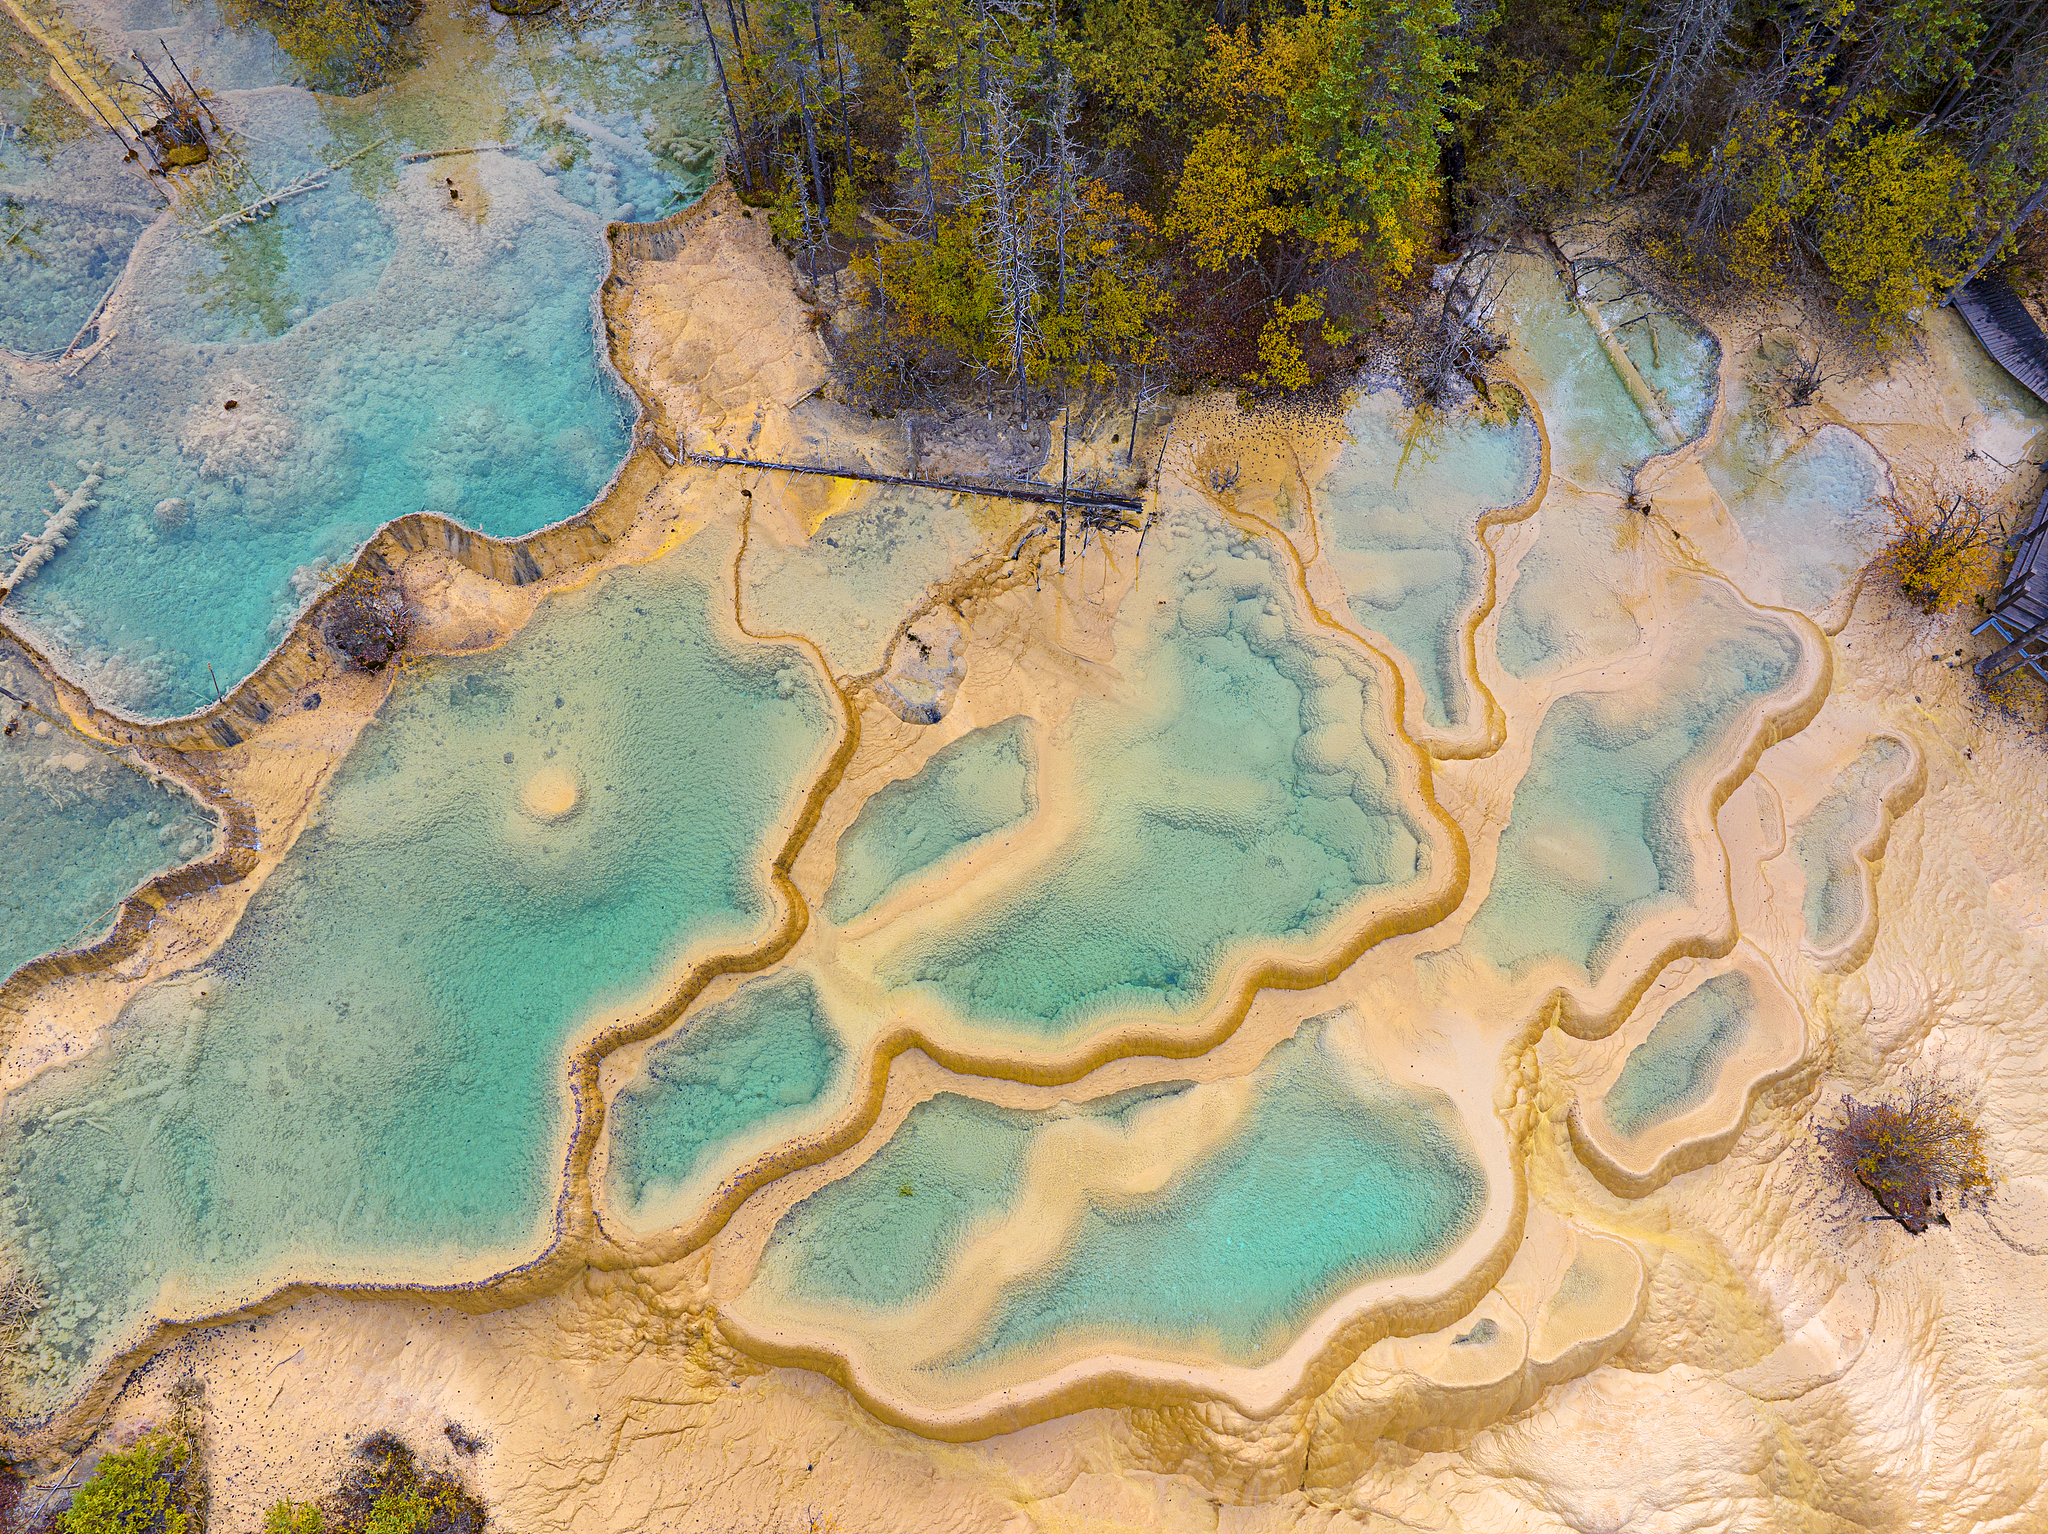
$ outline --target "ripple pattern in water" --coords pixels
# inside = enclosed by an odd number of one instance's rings
[[[90,941],[110,925],[121,899],[152,875],[205,854],[217,830],[211,817],[188,795],[148,778],[121,759],[92,748],[0,698],[0,716],[13,724],[14,734],[0,738],[0,818],[8,878],[0,893],[0,979],[40,954]],[[21,696],[40,690],[25,660],[10,666],[11,648],[0,643],[0,685]]]
[[[1026,716],[1020,716],[970,732],[936,752],[914,775],[886,786],[869,797],[838,842],[834,878],[823,902],[829,919],[842,925],[860,917],[908,880],[982,838],[1026,818],[1036,808],[1036,724]]]
[[[1407,408],[1394,391],[1379,391],[1360,400],[1345,417],[1351,437],[1316,493],[1324,559],[1344,587],[1355,620],[1385,637],[1410,658],[1423,687],[1425,720],[1437,728],[1463,721],[1472,701],[1465,695],[1463,647],[1458,618],[1480,594],[1487,558],[1476,537],[1477,520],[1488,510],[1517,504],[1533,491],[1541,455],[1535,420],[1526,416],[1513,423],[1486,419],[1471,411],[1439,412]]]
[[[1240,1366],[1266,1362],[1341,1291],[1381,1275],[1421,1271],[1450,1252],[1479,1220],[1486,1179],[1448,1100],[1436,1091],[1396,1087],[1337,1054],[1322,1023],[1275,1047],[1246,1083],[1164,1084],[1057,1111],[1025,1113],[943,1095],[920,1105],[873,1158],[795,1206],[776,1227],[754,1281],[780,1310],[821,1307],[856,1332],[871,1326],[890,1332],[890,1360],[909,1355],[922,1375],[965,1373],[1020,1354],[1044,1357],[1085,1345],[1197,1351]]]
[[[680,1192],[710,1185],[738,1142],[757,1143],[845,1082],[847,1055],[808,976],[791,972],[747,981],[727,1001],[692,1015],[650,1048],[640,1072],[620,1090],[610,1106],[610,1196],[637,1225],[673,1224]]]
[[[426,1277],[530,1255],[557,1194],[564,1115],[563,1044],[594,1008],[646,987],[687,943],[746,939],[769,914],[763,842],[819,768],[834,717],[799,652],[722,640],[709,564],[702,578],[631,570],[548,602],[518,639],[485,658],[431,664],[404,682],[337,773],[315,823],[257,895],[223,951],[191,982],[171,979],[145,992],[82,1063],[38,1077],[7,1099],[0,1129],[8,1244],[60,1299],[29,1341],[45,1389],[71,1384],[154,1308],[200,1313],[285,1277]]]
[[[1691,641],[1647,681],[1610,693],[1572,694],[1554,703],[1537,732],[1530,766],[1518,785],[1491,888],[1468,928],[1467,941],[1494,964],[1517,974],[1549,957],[1562,958],[1589,982],[1597,981],[1626,935],[1661,908],[1696,896],[1685,810],[1697,768],[1722,760],[1731,729],[1758,700],[1786,687],[1797,673],[1801,653],[1795,633],[1778,618],[1746,608],[1715,582],[1692,581],[1694,600],[1672,627]]]
[[[9,603],[101,699],[149,714],[182,713],[212,700],[206,664],[230,687],[258,664],[317,585],[320,564],[344,560],[386,520],[427,509],[498,537],[521,534],[576,513],[596,496],[628,449],[630,408],[604,365],[591,299],[606,269],[605,221],[670,210],[709,176],[663,156],[705,112],[696,54],[653,12],[597,27],[578,45],[564,31],[533,39],[442,3],[419,25],[434,32],[428,62],[363,98],[326,97],[286,84],[296,72],[259,28],[225,29],[204,0],[197,18],[153,0],[98,0],[102,48],[155,53],[159,28],[212,97],[222,148],[176,214],[116,158],[103,134],[34,154],[0,144],[0,184],[20,184],[26,215],[66,234],[18,296],[26,329],[10,344],[68,339],[134,248],[103,352],[82,370],[0,362],[0,546],[41,525],[50,482],[77,483],[79,461],[107,466],[99,499],[66,549]],[[204,234],[206,220],[345,160],[320,186],[285,201],[261,221]],[[511,150],[406,165],[401,152],[505,141]],[[115,241],[111,230],[138,214],[156,221]]]
[[[1229,956],[1250,941],[1315,938],[1364,896],[1423,877],[1427,855],[1392,776],[1376,681],[1333,642],[1307,629],[1277,559],[1214,522],[1190,516],[1163,523],[1156,533],[1159,565],[1147,568],[1148,601],[1126,605],[1115,642],[1126,684],[1115,699],[1082,699],[1054,748],[1070,754],[1078,774],[1078,830],[1017,887],[992,895],[977,913],[885,957],[879,972],[888,985],[927,985],[963,1015],[1065,1036],[1112,1006],[1183,1010],[1200,1002]]]

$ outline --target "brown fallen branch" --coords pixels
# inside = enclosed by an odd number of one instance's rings
[[[518,146],[511,144],[486,144],[467,147],[408,153],[399,157],[401,163],[414,163],[439,158],[489,152],[515,150]]]
[[[736,466],[845,479],[1058,506],[1063,504],[1074,509],[1111,509],[1135,513],[1143,511],[1142,499],[1094,489],[1056,487],[1035,482],[990,484],[893,475],[841,467],[798,464],[732,456],[685,452],[681,458],[693,463],[715,466]]]

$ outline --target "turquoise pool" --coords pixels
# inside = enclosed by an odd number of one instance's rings
[[[1642,1042],[1629,1052],[1622,1070],[1603,1097],[1600,1113],[1617,1134],[1630,1138],[1701,1105],[1711,1094],[1723,1065],[1749,1034],[1754,1001],[1750,980],[1738,972],[1712,978],[1669,1007]]]
[[[1366,897],[1426,878],[1428,855],[1392,775],[1391,756],[1399,747],[1383,725],[1374,673],[1351,651],[1306,625],[1277,557],[1203,514],[1181,513],[1160,524],[1147,551],[1146,603],[1125,605],[1117,626],[1117,653],[1126,684],[1111,698],[1082,698],[1051,748],[1070,754],[1079,777],[1076,828],[1039,867],[991,892],[977,912],[884,954],[877,973],[891,987],[926,988],[961,1015],[1053,1038],[1069,1037],[1109,1010],[1185,1011],[1202,1003],[1227,960],[1249,942],[1309,940],[1326,932]]]
[[[209,664],[225,688],[253,670],[315,588],[323,564],[343,561],[386,520],[425,508],[497,536],[521,534],[573,514],[596,497],[627,451],[633,407],[607,371],[592,302],[607,265],[605,221],[652,217],[688,202],[711,174],[706,63],[671,15],[648,6],[594,24],[515,28],[482,7],[452,17],[439,60],[358,99],[313,94],[263,30],[224,27],[211,1],[127,0],[98,22],[103,51],[159,59],[159,35],[207,90],[224,130],[206,193],[174,215],[105,135],[0,143],[0,193],[42,230],[7,258],[23,278],[0,309],[0,342],[25,350],[63,343],[126,266],[103,351],[81,369],[0,360],[0,547],[42,524],[51,482],[76,484],[80,462],[105,464],[105,484],[70,545],[11,600],[8,609],[104,700],[151,716],[186,712],[212,699]],[[342,161],[323,186],[287,200],[261,222],[204,234],[209,218]],[[400,155],[483,141],[509,150],[407,164]],[[468,205],[450,198],[443,183],[453,165],[475,178]]]
[[[1391,390],[1362,398],[1345,417],[1350,439],[1316,492],[1324,560],[1342,583],[1357,623],[1383,636],[1411,659],[1422,686],[1425,721],[1440,728],[1464,721],[1472,705],[1464,684],[1463,640],[1458,620],[1482,591],[1487,557],[1477,540],[1477,522],[1486,511],[1517,504],[1533,493],[1542,456],[1534,418],[1488,419],[1473,411],[1439,412],[1409,407]]]
[[[889,784],[868,798],[837,844],[835,874],[822,904],[829,919],[842,924],[856,920],[912,878],[1001,829],[1020,822],[1036,808],[1037,726],[1029,717],[1019,716],[971,732],[936,752],[913,776]]]
[[[225,948],[197,972],[147,989],[87,1057],[9,1094],[0,1123],[4,1242],[56,1297],[26,1348],[41,1391],[72,1385],[159,1307],[196,1314],[284,1277],[444,1279],[452,1270],[515,1263],[539,1249],[559,1188],[567,1102],[561,1052],[579,1023],[651,984],[688,944],[753,941],[769,914],[764,841],[787,817],[829,750],[836,715],[800,653],[721,639],[716,549],[677,571],[625,571],[548,602],[517,639],[488,657],[430,663],[405,680],[338,770],[312,825],[256,895]],[[564,772],[581,787],[574,813],[550,821],[521,810],[521,790],[537,772]]]
[[[1089,1163],[1112,1161],[1126,1149],[1156,1151],[1181,1098],[1206,1089],[1173,1082],[1049,1112],[1021,1112],[942,1095],[919,1106],[874,1157],[796,1205],[777,1225],[753,1282],[784,1313],[816,1305],[889,1325],[888,1315],[922,1303],[948,1307],[942,1325],[954,1327],[953,1305],[975,1306],[967,1342],[923,1361],[918,1372],[942,1376],[1054,1353],[1078,1343],[1198,1350],[1237,1365],[1267,1362],[1343,1290],[1376,1277],[1425,1269],[1445,1255],[1475,1227],[1485,1203],[1485,1176],[1448,1100],[1434,1091],[1396,1087],[1335,1054],[1322,1024],[1312,1022],[1258,1066],[1240,1115],[1218,1145],[1185,1155],[1153,1190],[1139,1195],[1088,1190],[1089,1169],[1036,1161],[1048,1136],[1078,1116],[1109,1137]],[[1050,1198],[1063,1223],[1048,1259],[1005,1274],[993,1296],[977,1286],[950,1298],[968,1242],[996,1239],[1027,1189]],[[1077,1175],[1085,1184],[1076,1201],[1064,1198],[1057,1182]]]

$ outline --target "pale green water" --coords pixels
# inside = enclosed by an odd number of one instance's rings
[[[915,608],[927,587],[979,551],[982,540],[961,497],[889,487],[879,490],[862,505],[824,520],[806,543],[788,548],[773,542],[773,528],[762,523],[750,543],[742,574],[748,627],[762,632],[802,632],[820,645],[836,671],[858,674],[881,667],[898,624]],[[813,434],[796,455],[804,462],[843,462],[845,448]]]
[[[1536,736],[1531,765],[1517,787],[1492,886],[1466,933],[1466,943],[1499,967],[1517,973],[1551,955],[1563,958],[1588,981],[1596,981],[1625,935],[1659,909],[1698,898],[1683,810],[1700,766],[1722,762],[1732,730],[1750,706],[1794,680],[1801,654],[1796,636],[1782,620],[1743,607],[1716,582],[1688,581],[1694,599],[1673,626],[1690,644],[1649,681],[1612,693],[1567,695],[1552,706]]]
[[[735,645],[716,636],[716,549],[691,557],[690,577],[628,570],[546,603],[525,633],[491,656],[430,664],[404,682],[335,776],[317,820],[259,892],[222,953],[203,968],[215,995],[202,1009],[176,981],[146,990],[88,1057],[10,1094],[0,1126],[7,1244],[59,1299],[28,1339],[38,1394],[73,1384],[148,1314],[172,1280],[198,1311],[262,1274],[440,1280],[462,1260],[530,1255],[558,1192],[566,1094],[560,1054],[567,1034],[598,1005],[644,987],[687,941],[744,941],[767,917],[763,838],[786,816],[829,745],[833,715],[798,651]],[[583,781],[582,808],[556,826],[533,825],[514,808],[519,783],[542,766],[570,769]]]
[[[631,1222],[674,1201],[684,1188],[708,1186],[723,1169],[731,1147],[790,1121],[828,1092],[844,1086],[847,1053],[830,1025],[812,981],[798,973],[749,980],[726,1001],[688,1017],[650,1049],[639,1073],[610,1104],[609,1196]]]
[[[1641,1043],[1634,1048],[1602,1100],[1601,1113],[1616,1133],[1629,1138],[1702,1104],[1712,1092],[1720,1069],[1748,1034],[1754,1001],[1750,980],[1738,972],[1712,978],[1671,1006]]]
[[[920,1103],[882,1149],[849,1175],[799,1203],[778,1223],[754,1281],[774,1292],[811,1299],[853,1300],[877,1308],[901,1307],[927,1295],[942,1281],[949,1256],[974,1224],[998,1213],[1014,1199],[1021,1182],[1035,1116],[949,1092]]]
[[[1469,711],[1458,618],[1482,590],[1486,558],[1476,538],[1476,523],[1484,511],[1522,502],[1534,489],[1542,452],[1535,422],[1527,415],[1512,425],[1465,410],[1449,413],[1412,410],[1390,389],[1361,398],[1345,418],[1351,437],[1316,493],[1324,558],[1346,591],[1353,618],[1402,650],[1414,664],[1423,692],[1424,718],[1438,728],[1462,721]]]
[[[1889,522],[1876,502],[1889,486],[1884,462],[1861,436],[1833,422],[1807,431],[1790,423],[1774,397],[1790,355],[1778,350],[1767,357],[1753,357],[1732,386],[1727,426],[1702,455],[1701,463],[1747,541],[1767,554],[1785,604],[1815,613],[1831,603],[1880,546]]]
[[[915,775],[888,785],[869,797],[838,843],[834,879],[823,900],[830,920],[844,925],[864,914],[904,882],[982,838],[1023,819],[1036,809],[1036,724],[1026,716],[1019,716],[970,732],[934,754]]]
[[[1359,1083],[1330,1055],[1321,1025],[1312,1024],[1259,1065],[1253,1103],[1226,1144],[1189,1160],[1154,1194],[1086,1199],[1049,1265],[1013,1278],[972,1343],[934,1369],[961,1369],[1093,1336],[1168,1345],[1193,1343],[1235,1363],[1255,1364],[1272,1357],[1337,1293],[1372,1277],[1427,1268],[1472,1230],[1484,1205],[1484,1175],[1447,1099],[1438,1093]],[[1010,1206],[1019,1193],[1031,1136],[1053,1119],[939,1099],[918,1107],[879,1156],[796,1206],[777,1227],[756,1282],[788,1298],[888,1311],[929,1295],[946,1277],[963,1237]],[[1146,1134],[1145,1108],[1187,1088],[1173,1085],[1059,1111],[1112,1121],[1127,1134]]]
[[[1245,943],[1319,936],[1368,894],[1424,876],[1426,856],[1391,777],[1376,691],[1364,665],[1302,623],[1280,566],[1261,546],[1232,534],[1205,514],[1181,513],[1162,521],[1148,544],[1144,602],[1124,604],[1115,643],[1126,690],[1114,699],[1083,698],[1050,748],[1072,753],[1080,776],[1076,832],[1023,881],[992,894],[980,911],[885,957],[877,970],[890,986],[927,986],[964,1015],[1059,1037],[1072,1034],[1110,1007],[1181,1011],[1202,1002],[1217,972]]]
[[[1791,828],[1791,849],[1806,878],[1802,912],[1808,941],[1818,948],[1831,948],[1847,940],[1863,919],[1865,892],[1863,865],[1855,850],[1875,831],[1881,811],[1881,789],[1897,775],[1907,754],[1905,745],[1889,737],[1876,737],[1867,743],[1857,758],[1840,774],[1827,796]]]
[[[240,177],[212,176],[219,200],[181,225],[111,137],[91,122],[65,143],[0,136],[0,242],[20,219],[36,227],[0,258],[0,346],[63,346],[128,264],[113,341],[59,389],[0,358],[0,547],[42,524],[50,480],[76,484],[79,459],[105,463],[105,485],[68,546],[8,604],[100,699],[156,715],[196,709],[214,696],[206,665],[229,687],[257,666],[311,590],[309,565],[344,560],[385,521],[426,508],[495,536],[517,535],[573,514],[595,498],[630,447],[633,405],[613,384],[591,300],[607,269],[606,220],[646,220],[688,204],[713,176],[710,61],[677,7],[636,0],[514,25],[477,2],[432,32],[462,63],[399,71],[384,89],[350,99],[314,92],[261,25],[228,26],[214,0],[59,0],[122,74],[139,77],[131,49],[164,73],[161,38],[208,97],[225,146],[214,170],[241,161]],[[254,224],[201,236],[207,219],[347,158],[348,165]],[[0,67],[0,105],[71,116],[47,89],[47,63],[8,80],[13,54]],[[445,194],[446,163],[398,156],[482,143],[512,146],[460,162],[480,186],[460,205]],[[168,499],[187,503],[183,516],[159,521],[153,509]]]
[[[1718,383],[1719,349],[1713,338],[1689,318],[1663,310],[1642,293],[1629,294],[1630,281],[1609,270],[1586,279],[1585,288],[1644,381],[1657,393],[1682,436],[1689,440],[1705,429],[1711,414]]]
[[[1639,586],[1635,541],[1646,534],[1645,518],[1622,503],[1636,467],[1665,450],[1608,360],[1592,328],[1546,264],[1523,262],[1507,289],[1513,333],[1533,364],[1534,376],[1526,380],[1543,413],[1552,451],[1552,485],[1538,514],[1538,536],[1503,595],[1494,646],[1503,668],[1519,678],[1625,651],[1640,642],[1640,631],[1627,601]],[[1621,332],[1624,348],[1665,392],[1682,431],[1698,433],[1711,412],[1715,354],[1711,338],[1672,316],[1658,315],[1660,364],[1652,364],[1643,325]],[[1639,300],[1605,309],[1614,322],[1642,311]]]
[[[92,749],[0,695],[0,719],[17,719],[15,735],[0,737],[0,813],[7,877],[0,885],[0,979],[40,954],[89,942],[109,928],[122,898],[155,873],[207,854],[214,842],[215,822],[191,797],[169,786],[161,786],[117,757]],[[54,698],[20,653],[0,640],[0,687],[53,714]]]

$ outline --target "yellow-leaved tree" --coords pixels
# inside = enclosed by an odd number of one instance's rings
[[[1972,232],[1974,189],[1970,171],[1958,154],[1903,125],[1875,134],[1855,147],[1828,158],[1826,187],[1815,200],[1821,258],[1841,291],[1845,312],[1861,312],[1872,329],[1887,334],[1903,326],[1911,309],[1952,287],[1965,269],[1964,240]]]
[[[1470,106],[1455,90],[1472,61],[1471,47],[1452,0],[1315,0],[1300,14],[1269,15],[1261,27],[1210,28],[1206,61],[1191,98],[1196,127],[1165,225],[1204,272],[1253,265],[1276,309],[1259,344],[1261,369],[1247,380],[1292,388],[1309,381],[1292,331],[1312,316],[1298,305],[1313,293],[1318,318],[1327,299],[1329,272],[1341,262],[1349,268],[1348,290],[1369,290],[1405,279],[1433,226],[1440,136],[1448,109]]]

